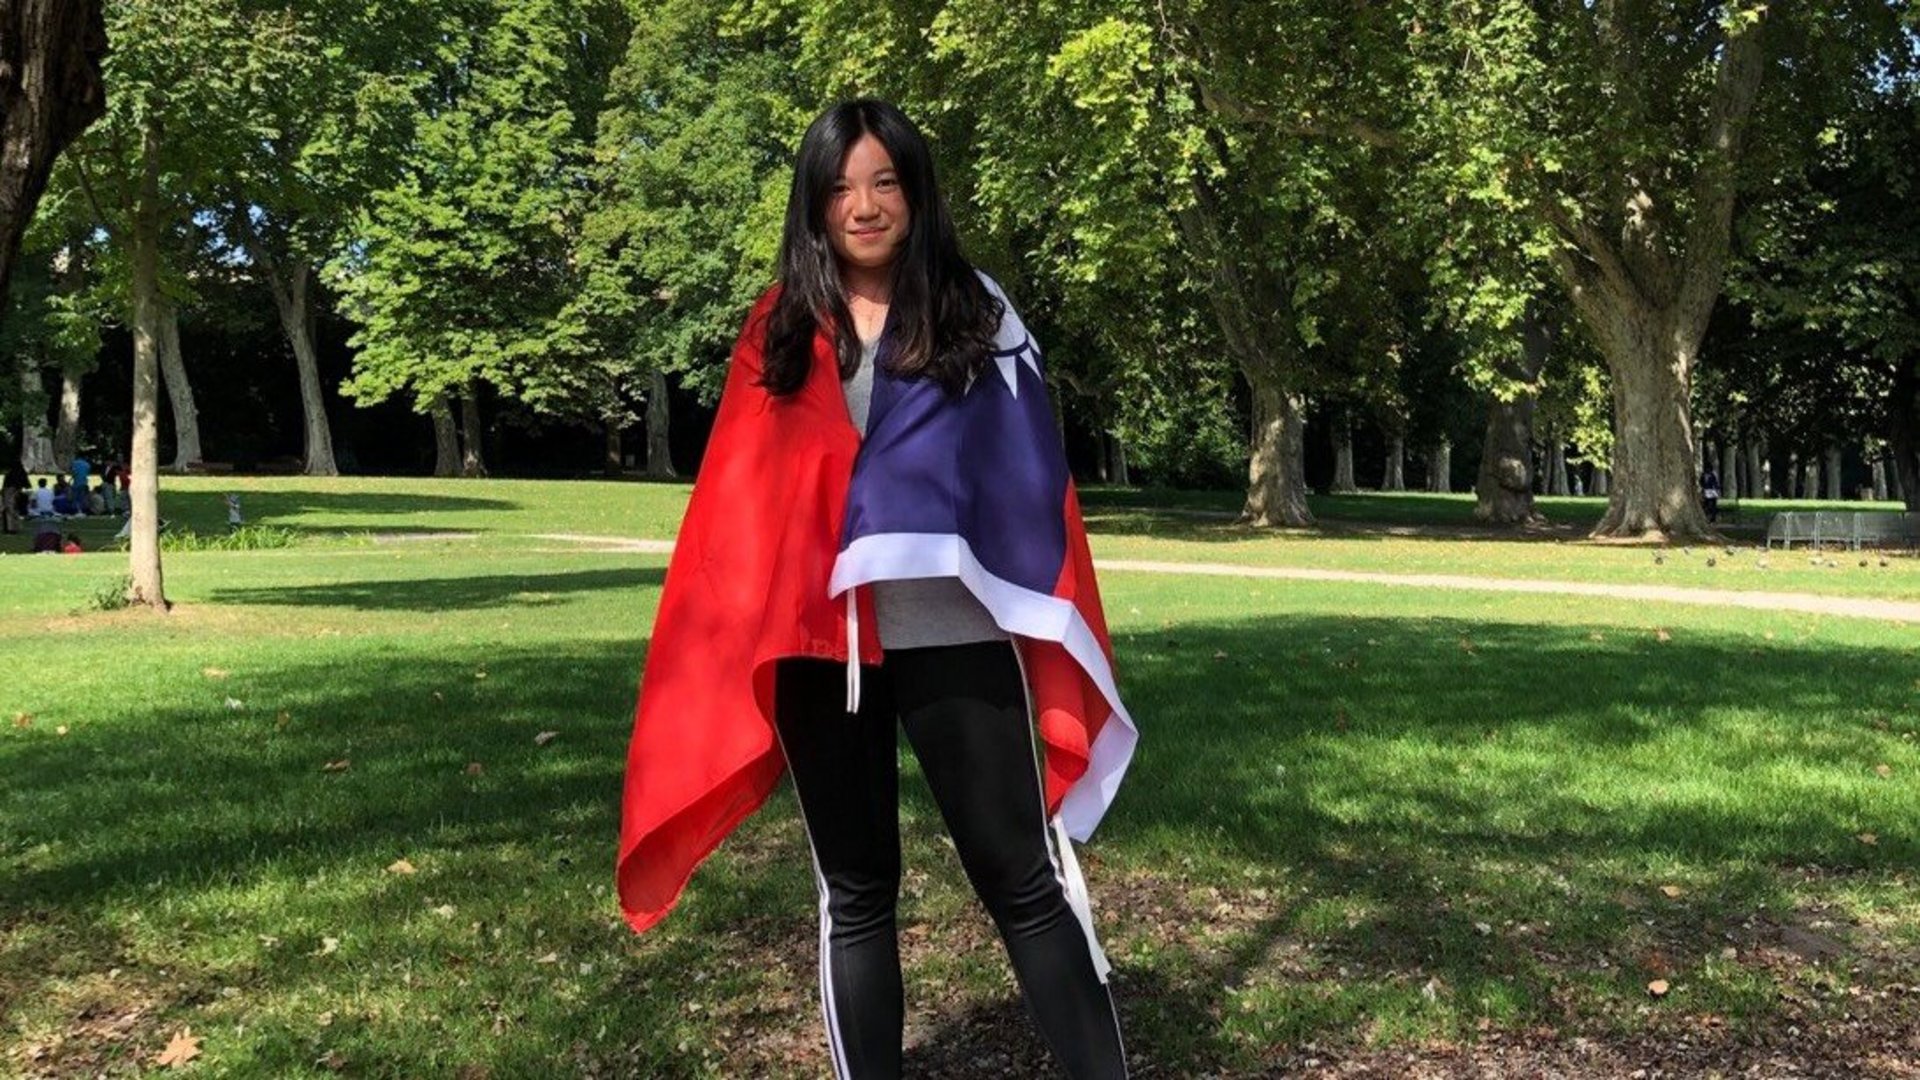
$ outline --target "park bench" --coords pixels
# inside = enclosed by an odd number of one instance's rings
[[[1885,548],[1920,549],[1920,513],[1879,511],[1791,511],[1775,513],[1770,520],[1766,536],[1766,546],[1771,549],[1777,541],[1783,548],[1791,549],[1796,542],[1817,547],[1833,544],[1856,550],[1866,547],[1881,549]]]

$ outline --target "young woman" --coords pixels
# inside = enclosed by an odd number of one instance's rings
[[[1037,349],[997,285],[963,259],[922,136],[897,108],[869,98],[831,107],[809,127],[797,155],[781,254],[781,281],[757,303],[738,341],[716,424],[670,566],[649,650],[629,757],[618,880],[628,922],[640,931],[666,916],[695,867],[790,768],[812,854],[820,905],[820,986],[830,1052],[838,1077],[898,1076],[904,998],[895,924],[900,864],[896,722],[904,727],[974,889],[998,927],[1039,1030],[1072,1077],[1124,1077],[1123,1041],[1069,835],[1086,840],[1113,798],[1137,738],[1114,687],[1111,655],[1079,511],[1048,402]]]

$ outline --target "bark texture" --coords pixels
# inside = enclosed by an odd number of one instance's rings
[[[19,368],[22,433],[21,465],[28,473],[49,473],[57,471],[52,440],[48,432],[46,420],[47,397],[40,370],[32,358],[23,354],[17,360]]]
[[[484,438],[478,399],[478,385],[470,381],[461,400],[461,434],[462,450],[461,475],[470,479],[487,476],[483,448]]]
[[[433,475],[437,477],[454,477],[460,474],[460,450],[458,429],[450,403],[444,393],[435,397],[430,408],[435,434],[436,455]]]
[[[267,275],[283,325],[295,358],[303,408],[304,430],[304,471],[306,475],[333,476],[339,473],[334,453],[323,390],[319,377],[313,330],[314,323],[310,291],[312,269],[303,262],[285,266],[267,261]]]
[[[1550,331],[1545,322],[1530,313],[1518,323],[1520,348],[1501,364],[1501,374],[1510,381],[1530,387],[1507,402],[1490,394],[1482,460],[1476,484],[1475,518],[1497,525],[1520,525],[1536,521],[1531,450],[1533,421],[1538,393],[1532,389],[1548,357],[1551,345]]]
[[[647,444],[647,476],[658,479],[673,478],[676,474],[672,466],[670,448],[670,407],[667,382],[663,373],[656,371],[651,374],[647,402],[646,422]]]
[[[1824,477],[1824,486],[1829,498],[1842,499],[1849,497],[1848,493],[1844,488],[1842,472],[1843,455],[1841,449],[1837,446],[1829,444],[1823,451]]]
[[[171,404],[175,436],[175,457],[171,467],[174,471],[187,472],[197,467],[203,460],[196,405],[181,352],[177,307],[172,300],[158,293],[156,284],[156,329],[159,366]],[[157,245],[158,224],[155,228]]]
[[[1399,492],[1405,490],[1405,443],[1404,436],[1395,434],[1390,440],[1383,472],[1381,490],[1386,491]]]
[[[1282,389],[1274,379],[1252,386],[1252,426],[1247,495],[1240,520],[1247,524],[1270,527],[1303,526],[1314,522],[1306,501],[1307,489],[1304,473],[1305,400]]]
[[[1750,437],[1745,444],[1746,464],[1742,496],[1746,498],[1766,498],[1771,491],[1770,464],[1766,458],[1761,440],[1757,437]]]
[[[162,212],[159,189],[159,132],[156,121],[150,120],[142,138],[143,171],[130,229],[131,288],[134,356],[129,602],[164,611],[168,606],[164,591],[159,536],[158,489],[158,381],[165,326],[174,325],[158,287],[158,262]]]
[[[1353,445],[1351,419],[1343,414],[1337,418],[1332,431],[1335,466],[1331,490],[1337,494],[1350,494],[1359,491],[1355,478]]]
[[[1443,437],[1430,452],[1427,459],[1428,474],[1427,479],[1427,491],[1437,493],[1451,493],[1451,441]]]
[[[81,413],[81,378],[70,371],[63,371],[57,422],[53,442],[53,452],[57,469],[64,471],[70,467],[79,448]]]
[[[1901,365],[1897,371],[1888,404],[1889,440],[1894,467],[1893,481],[1909,511],[1920,511],[1920,358]]]
[[[0,303],[4,303],[15,258],[58,154],[104,112],[106,102],[100,67],[107,45],[102,0],[0,0]]]

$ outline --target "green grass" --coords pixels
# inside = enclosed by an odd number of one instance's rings
[[[638,938],[618,922],[609,881],[628,721],[664,560],[525,540],[536,531],[668,536],[683,486],[253,481],[248,517],[304,534],[293,548],[169,554],[174,615],[84,611],[89,594],[125,569],[120,557],[0,559],[0,646],[15,658],[0,725],[0,1074],[131,1074],[183,1026],[204,1037],[203,1072],[246,1077],[526,1075],[818,1075],[826,1071],[814,996],[813,886],[792,795],[784,790],[702,869],[678,912]],[[1484,593],[1109,572],[1102,581],[1125,691],[1144,743],[1114,812],[1083,855],[1132,1048],[1172,1075],[1257,1070],[1275,1046],[1408,1046],[1539,1027],[1605,1040],[1718,1018],[1740,1031],[1782,1024],[1788,998],[1848,1008],[1847,988],[1916,982],[1920,936],[1920,634],[1874,621]],[[908,754],[901,816],[910,871],[901,909],[917,1071],[960,1075],[983,1039],[1039,1060],[1003,956],[966,886]],[[1338,564],[1397,541],[1292,537],[1220,541],[1106,530],[1101,552],[1240,548]],[[199,530],[221,528],[220,484],[176,484],[168,514]],[[1512,544],[1566,573],[1618,554],[1582,545]],[[1420,539],[1425,565],[1487,566],[1484,544]],[[1841,955],[1815,964],[1782,952],[1788,931],[1830,938]],[[475,538],[371,542],[366,532],[471,533]],[[1658,1004],[1643,989],[1656,976],[1674,987]]]

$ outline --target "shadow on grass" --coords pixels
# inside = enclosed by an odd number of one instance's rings
[[[1188,626],[1116,639],[1125,685],[1144,737],[1131,777],[1087,859],[1132,1051],[1168,1075],[1253,1067],[1264,1047],[1471,1029],[1475,1017],[1514,1027],[1589,1022],[1610,994],[1632,1001],[1646,949],[1691,958],[1718,950],[1743,915],[1791,908],[1799,869],[1869,876],[1915,866],[1916,795],[1849,787],[1914,728],[1907,653],[1680,636],[1666,644],[1611,629],[1596,643],[1585,628],[1313,616]],[[783,1053],[818,1042],[808,857],[785,791],[702,871],[675,917],[638,940],[615,922],[608,884],[639,645],[578,643],[483,658],[453,657],[420,646],[324,656],[248,675],[244,714],[163,699],[148,716],[81,737],[0,743],[9,784],[0,906],[0,1021],[79,972],[133,966],[124,931],[130,911],[195,923],[219,963],[173,965],[172,1015],[197,1020],[233,985],[255,1002],[389,996],[416,1004],[348,1031],[258,1014],[242,1061],[273,1075],[301,1075],[330,1047],[384,1075],[439,1075],[464,1062],[525,1076],[564,1060],[584,1073],[803,1075]],[[940,1006],[916,1052],[916,1074],[978,1076],[987,1057],[1018,1073],[1044,1057],[1017,1001],[909,991]],[[463,580],[359,589],[259,590],[247,603],[473,606],[598,576],[554,575],[565,581]],[[1765,1022],[1778,999],[1731,984],[1715,1005],[1738,1023]],[[922,823],[939,817],[917,780],[901,796]],[[46,927],[60,926],[71,951],[51,964]],[[1667,878],[1689,882],[1687,897],[1665,901],[1652,890]],[[589,587],[627,587],[658,571],[624,571]],[[422,864],[417,878],[382,872],[402,856]],[[1240,878],[1278,883],[1255,905]],[[1869,827],[1883,836],[1873,848],[1851,838]]]
[[[215,589],[208,598],[215,604],[308,607],[342,607],[362,610],[415,611],[467,610],[509,603],[518,604],[560,594],[625,590],[663,585],[665,570],[659,566],[534,574],[467,576],[447,578],[410,578],[387,581],[362,581],[278,587]]]

